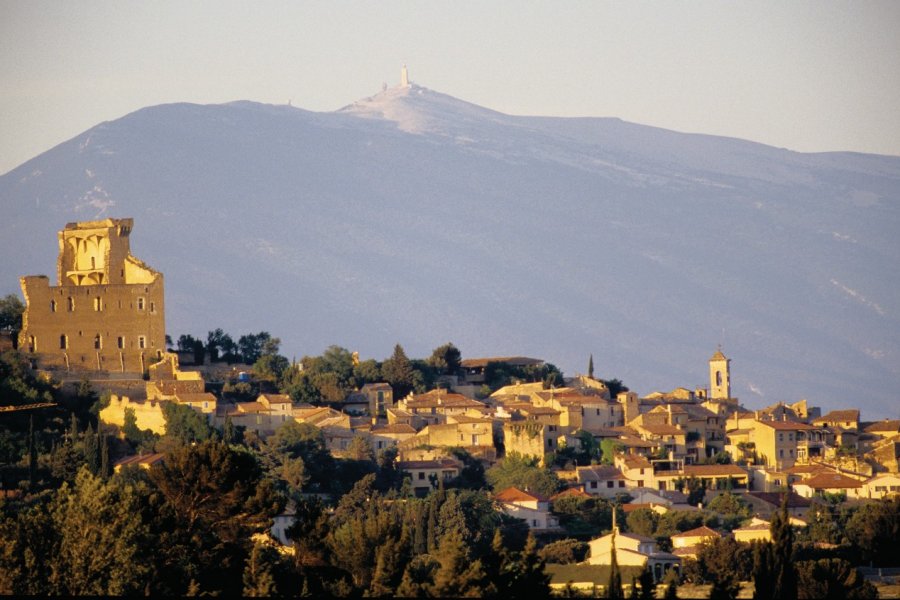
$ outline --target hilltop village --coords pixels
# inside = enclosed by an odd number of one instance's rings
[[[824,414],[805,400],[752,408],[731,395],[732,361],[719,349],[697,367],[709,373],[709,387],[636,394],[619,381],[595,376],[592,357],[586,358],[587,374],[568,378],[542,359],[518,356],[464,358],[454,344],[445,344],[424,360],[409,359],[399,344],[391,357],[379,362],[338,347],[293,363],[278,354],[279,340],[264,332],[234,340],[218,329],[204,341],[182,334],[175,343],[165,332],[163,275],[130,254],[131,218],[67,224],[60,233],[56,286],[44,276],[23,276],[24,309],[18,329],[0,340],[5,358],[3,410],[8,412],[4,440],[25,440],[22,453],[5,452],[2,478],[6,529],[18,531],[0,564],[0,589],[8,593],[129,593],[135,582],[105,588],[116,566],[113,558],[81,588],[47,588],[24,572],[28,515],[41,511],[38,490],[61,489],[76,499],[88,485],[136,503],[142,488],[172,528],[188,516],[191,528],[243,493],[242,505],[208,520],[210,530],[255,510],[253,523],[231,524],[212,552],[187,566],[163,561],[146,572],[173,583],[157,588],[141,580],[144,590],[174,593],[213,591],[231,577],[244,592],[398,595],[489,595],[526,590],[616,597],[611,587],[633,592],[684,594],[690,585],[717,598],[762,592],[765,568],[789,568],[761,550],[794,540],[795,581],[831,579],[860,598],[893,588],[890,571],[857,567],[900,567],[899,551],[881,538],[897,540],[900,499],[900,420],[866,421],[852,405]],[[200,493],[190,479],[220,459],[230,464],[250,460],[246,476],[226,475],[209,501],[180,507],[185,494]],[[190,554],[192,541],[156,539]],[[225,563],[203,572],[216,551]],[[143,556],[137,539],[127,562]],[[34,431],[36,420],[43,425],[43,447]]]

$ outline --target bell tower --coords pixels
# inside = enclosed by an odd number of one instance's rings
[[[724,355],[719,347],[709,361],[710,385],[710,390],[709,395],[710,399],[726,399],[731,398],[730,377],[730,360]]]

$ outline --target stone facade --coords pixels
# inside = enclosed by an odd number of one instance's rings
[[[42,367],[78,371],[96,371],[142,373],[165,352],[164,291],[162,275],[130,254],[129,236],[133,225],[133,219],[106,219],[101,221],[70,223],[58,233],[59,245],[56,286],[51,286],[47,276],[27,276],[20,278],[26,305],[19,339],[19,349],[34,353]]]

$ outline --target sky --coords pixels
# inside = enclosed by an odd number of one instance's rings
[[[424,2],[126,1],[0,0],[0,175],[103,121],[114,120],[143,107],[170,102],[216,103],[244,100],[295,106],[316,111],[331,111],[378,92],[383,84],[398,85],[401,66],[407,63],[413,83],[508,114],[611,117],[681,131],[738,137],[804,152],[847,150],[900,156],[900,2],[859,0],[719,2],[485,1]]]

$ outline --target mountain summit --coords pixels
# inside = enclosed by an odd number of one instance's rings
[[[386,358],[397,341],[419,357],[450,339],[468,356],[538,355],[572,375],[585,369],[592,352],[598,377],[618,377],[638,392],[705,385],[708,352],[721,342],[733,363],[733,391],[749,407],[803,398],[826,409],[859,405],[865,418],[896,417],[896,391],[900,385],[900,158],[846,153],[803,154],[736,139],[674,132],[606,118],[523,117],[498,113],[413,84],[388,89],[329,114],[243,101],[220,105],[173,104],[149,107],[92,128],[0,177],[0,198],[12,215],[0,223],[0,293],[16,292],[20,274],[52,273],[56,255],[56,232],[68,222],[109,216],[135,218],[134,251],[166,275],[168,332],[201,335],[218,326],[235,335],[266,329],[283,340],[288,355],[316,354],[335,343],[376,359]]]

